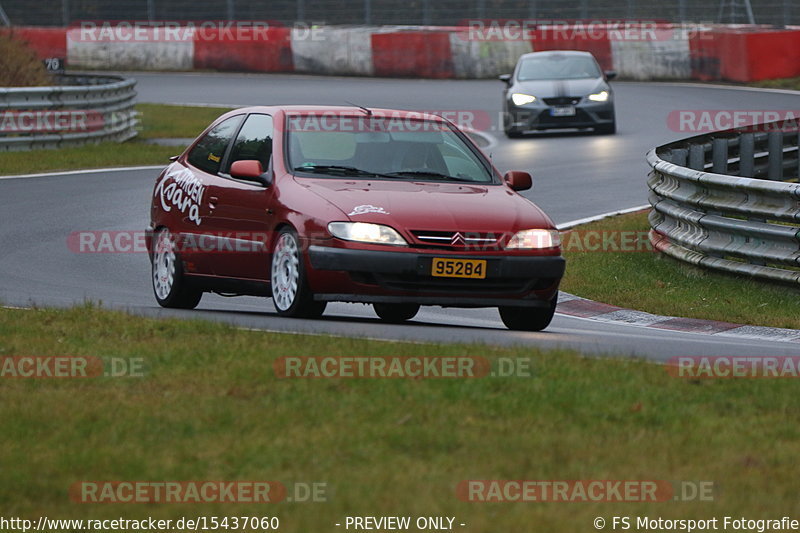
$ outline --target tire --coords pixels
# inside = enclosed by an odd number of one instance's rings
[[[502,320],[508,329],[520,331],[541,331],[548,327],[552,319],[555,312],[558,297],[554,297],[549,306],[545,308],[515,307],[500,307],[499,312]]]
[[[315,318],[322,315],[326,307],[326,302],[316,302],[309,288],[298,237],[294,230],[285,227],[279,233],[274,246],[272,255],[270,273],[271,288],[273,303],[279,315],[296,318]]]
[[[609,124],[600,126],[595,128],[595,132],[598,134],[616,134],[616,121]]]
[[[417,304],[396,304],[374,303],[373,308],[376,314],[384,321],[392,323],[401,323],[411,319],[417,314],[421,306]]]
[[[166,308],[193,309],[198,305],[204,292],[189,285],[183,271],[183,263],[179,255],[175,250],[175,242],[168,229],[164,228],[156,233],[153,242],[153,251],[151,263],[151,279],[155,297],[159,305]]]

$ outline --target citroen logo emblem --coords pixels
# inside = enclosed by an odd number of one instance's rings
[[[460,232],[456,232],[453,236],[451,240],[451,246],[465,246],[466,242],[463,235]]]

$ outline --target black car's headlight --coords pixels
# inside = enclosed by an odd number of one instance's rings
[[[604,90],[597,93],[591,94],[587,96],[587,99],[594,102],[605,102],[610,99],[610,95],[609,91]]]
[[[514,93],[510,96],[512,101],[516,106],[520,106],[532,103],[536,101],[536,97],[535,96],[523,93]]]

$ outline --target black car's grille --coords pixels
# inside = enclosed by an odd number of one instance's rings
[[[564,96],[560,97],[543,98],[544,104],[551,106],[563,106],[576,105],[581,102],[581,97]]]
[[[452,250],[494,250],[499,248],[499,244],[503,235],[502,233],[467,232],[412,230],[411,232],[419,245],[426,248],[436,248]]]

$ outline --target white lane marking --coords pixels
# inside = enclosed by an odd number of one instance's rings
[[[569,229],[576,226],[597,221],[611,217],[635,212],[650,208],[651,204],[646,204],[638,206],[624,209],[601,214],[588,217],[563,223],[556,226],[558,230],[562,230]]]
[[[67,175],[74,175],[99,173],[127,171],[148,170],[153,170],[166,168],[167,164],[163,165],[136,166],[128,167],[121,167],[90,169],[86,169],[67,171],[58,171],[42,173],[22,175],[0,176],[0,180],[17,179],[21,179]]]

